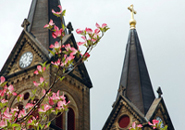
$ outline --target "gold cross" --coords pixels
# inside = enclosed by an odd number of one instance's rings
[[[131,11],[131,18],[130,22],[129,22],[131,27],[129,28],[134,29],[135,29],[136,22],[134,18],[134,14],[136,14],[136,12],[133,7],[133,5],[129,5],[131,6],[127,8]]]

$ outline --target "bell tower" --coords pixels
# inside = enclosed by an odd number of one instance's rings
[[[10,100],[10,107],[20,106],[24,109],[24,106],[30,99],[33,96],[32,91],[34,88],[33,81],[38,81],[38,77],[34,73],[37,66],[41,63],[52,60],[50,54],[48,50],[50,45],[55,43],[55,41],[59,39],[54,39],[51,34],[48,30],[42,27],[49,22],[51,18],[58,27],[61,27],[61,22],[65,24],[63,17],[62,21],[52,14],[51,10],[59,11],[58,5],[60,5],[60,0],[32,0],[29,13],[28,18],[23,21],[22,27],[24,28],[13,49],[10,54],[1,71],[0,75],[2,75],[7,79],[8,83],[13,84],[15,91],[19,94],[23,94],[24,98],[22,102],[16,102],[14,96]],[[59,117],[51,123],[51,129],[62,130],[90,130],[90,89],[92,88],[92,84],[86,68],[84,64],[81,64],[71,72],[62,82],[58,82],[51,91],[57,92],[59,89],[62,95],[63,91],[68,101],[70,101],[69,110],[65,112]],[[72,28],[71,24],[68,24],[68,29],[65,30],[65,35],[63,40],[63,44],[70,44],[77,49],[77,45],[74,36],[72,32]],[[50,67],[44,74],[44,78],[50,85],[53,79],[49,74],[54,73],[54,67],[50,66]],[[40,98],[41,91],[39,89],[36,93],[36,100]]]
[[[162,129],[166,125],[168,125],[168,130],[174,130],[174,128],[169,115],[163,99],[161,95],[162,93],[161,89],[157,90],[160,96],[156,98],[154,94],[153,88],[150,79],[143,53],[139,39],[136,29],[136,21],[134,18],[135,11],[133,5],[127,8],[131,11],[131,20],[129,21],[130,29],[127,43],[126,48],[126,52],[122,70],[121,75],[120,82],[115,102],[114,102],[112,110],[102,130],[126,130],[130,128],[133,122],[135,122],[138,124],[142,124],[144,130],[152,130],[152,128],[148,125],[148,121],[155,119],[159,120],[159,122],[163,122],[161,124]]]

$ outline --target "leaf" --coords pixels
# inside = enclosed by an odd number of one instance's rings
[[[64,81],[62,80],[66,77],[64,75],[63,77],[59,77],[60,81]]]
[[[54,56],[55,56],[55,53],[53,51],[49,50],[50,53]]]
[[[63,16],[65,16],[66,10],[63,10],[62,15]]]

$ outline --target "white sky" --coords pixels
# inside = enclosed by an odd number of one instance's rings
[[[162,87],[163,95],[167,108],[175,129],[179,130],[184,127],[185,113],[185,93],[185,84],[184,86],[185,78],[185,30],[184,28],[185,20],[184,14],[185,10],[185,2],[181,0],[128,0],[66,0],[61,1],[63,8],[67,10],[65,19],[67,24],[71,20],[74,29],[89,27],[94,27],[95,23],[107,23],[111,29],[107,33],[100,43],[91,54],[91,57],[86,65],[94,87],[91,90],[91,130],[101,130],[112,109],[111,106],[115,100],[120,78],[129,30],[130,13],[126,8],[132,4],[133,4],[137,14],[135,18],[137,22],[136,28],[138,33],[148,69],[155,93],[159,85]],[[31,0],[0,0],[0,18],[1,16],[0,25],[0,46],[0,68],[2,67],[18,38],[22,30],[21,25],[24,19],[27,18],[28,13],[31,2]],[[75,35],[76,41],[81,40],[79,36]]]

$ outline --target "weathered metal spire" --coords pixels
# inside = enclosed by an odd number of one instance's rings
[[[27,18],[30,23],[30,25],[28,27],[28,32],[32,33],[40,42],[46,49],[49,49],[50,44],[54,44],[57,39],[53,39],[51,34],[48,30],[43,28],[44,25],[49,23],[50,19],[53,19],[55,24],[59,27],[61,27],[61,22],[60,18],[58,18],[52,14],[51,10],[54,9],[55,11],[59,11],[58,5],[60,5],[60,0],[32,0],[32,2],[28,16],[28,18]],[[62,22],[64,23],[64,19]]]
[[[118,96],[121,95],[125,96],[127,98],[144,114],[146,114],[152,103],[155,98],[154,92],[152,86],[150,79],[145,61],[139,39],[135,28],[131,28],[129,34],[128,41],[126,49],[126,53],[120,81],[120,86],[118,92]],[[123,90],[124,88],[124,91],[120,91]]]

